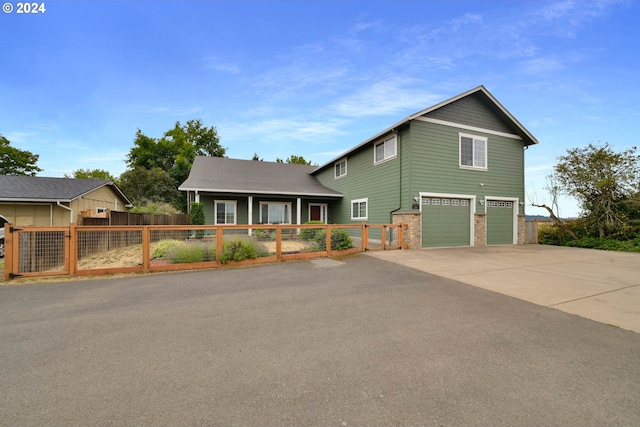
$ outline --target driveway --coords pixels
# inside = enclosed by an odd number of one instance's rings
[[[286,263],[231,270],[218,270],[0,287],[0,426],[7,426],[406,426],[567,426],[640,425],[640,335],[369,256],[359,255],[339,261],[321,260]]]
[[[541,305],[551,307],[587,318],[640,333],[640,254],[540,245],[498,246],[432,249],[403,251],[369,252],[368,255],[441,276]]]

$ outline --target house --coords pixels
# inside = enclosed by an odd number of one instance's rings
[[[123,211],[128,207],[132,206],[131,202],[117,185],[108,180],[81,179],[26,176],[0,175],[0,213],[16,226],[67,226],[71,223],[75,223],[78,215],[82,212],[91,211],[93,215],[100,215],[108,210]]]
[[[323,165],[315,167],[243,160],[197,157],[187,181],[178,188],[188,193],[189,199],[204,202],[207,223],[261,224],[266,223],[300,224],[312,219],[330,223],[408,223],[410,228],[405,236],[411,248],[450,246],[511,244],[524,244],[524,151],[539,141],[494,98],[484,86],[480,86],[414,114],[382,131]]]

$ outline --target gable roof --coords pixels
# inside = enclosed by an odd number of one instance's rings
[[[125,202],[127,206],[132,206],[131,202],[117,185],[109,180],[80,179],[27,176],[0,175],[0,201],[11,202],[70,202],[102,187],[107,186],[111,187]]]
[[[229,193],[282,195],[299,196],[316,196],[341,198],[342,194],[322,185],[314,176],[310,175],[317,167],[304,165],[261,161],[202,156],[196,156],[187,180],[178,187],[180,191],[199,191]]]
[[[313,173],[315,173],[323,169],[362,147],[372,142],[393,131],[411,121],[422,117],[439,109],[447,106],[468,96],[478,96],[484,100],[492,111],[501,119],[507,122],[510,126],[522,139],[526,146],[538,144],[538,140],[482,85],[439,103],[413,114],[380,132],[317,168]]]

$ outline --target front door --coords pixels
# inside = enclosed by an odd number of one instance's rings
[[[309,204],[309,221],[319,221],[323,223],[327,223],[327,214],[326,216],[327,208],[327,204]]]

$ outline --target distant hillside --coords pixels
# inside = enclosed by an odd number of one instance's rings
[[[554,221],[550,217],[541,215],[526,215],[526,221],[535,221],[533,220],[542,221]]]

